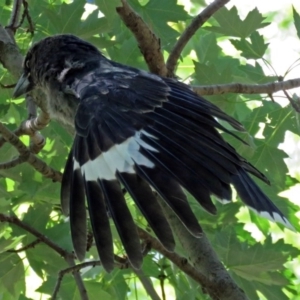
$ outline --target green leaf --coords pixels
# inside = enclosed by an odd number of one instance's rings
[[[294,23],[297,33],[299,39],[300,37],[300,16],[293,6],[293,13]]]
[[[154,256],[152,255],[148,255],[144,258],[143,263],[142,270],[146,276],[151,277],[158,278],[160,272],[158,264],[154,261]]]
[[[26,250],[26,256],[29,262],[31,267],[36,273],[39,276],[43,279],[45,274],[49,274],[56,278],[57,275],[60,270],[69,267],[65,261],[59,254],[55,252],[48,246],[41,243],[35,246],[35,248]]]
[[[0,241],[0,253],[4,252],[8,250],[10,250],[16,247],[20,242],[23,238],[23,236],[16,236],[18,237],[8,238],[9,239],[1,238]]]
[[[240,288],[244,291],[249,299],[254,300],[259,300],[263,298],[259,297],[256,291],[258,291],[263,294],[266,298],[267,299],[285,300],[289,300],[289,299],[283,292],[281,287],[275,286],[271,286],[258,283],[260,282],[254,281],[250,281],[246,280],[243,278],[238,276],[234,273],[232,273],[232,276],[235,281]]]
[[[273,81],[277,79],[277,77],[273,76],[266,76],[260,64],[256,61],[254,66],[249,64],[239,66],[238,68],[247,75],[243,77],[246,78],[247,78],[246,83],[256,83],[261,84]]]
[[[255,136],[259,130],[258,123],[264,123],[262,133],[265,138],[263,139],[255,139],[254,142],[257,147],[254,155],[249,155],[246,149],[241,154],[252,161],[251,162],[268,176],[280,189],[284,189],[286,180],[285,176],[288,170],[284,160],[288,155],[282,150],[278,149],[279,144],[283,142],[286,130],[296,133],[298,129],[298,124],[297,117],[293,109],[289,106],[283,108],[279,105],[270,101],[263,101],[261,106],[254,109],[247,119],[243,123],[247,130],[251,135]]]
[[[108,292],[111,296],[112,295],[113,299],[120,300],[126,299],[127,296],[130,290],[127,282],[124,277],[124,271],[122,270],[117,270],[115,269],[109,274],[106,273],[104,276],[105,282],[106,283],[102,285],[104,291]]]
[[[210,65],[207,65],[202,63],[194,62],[195,68],[195,73],[197,81],[202,85],[206,85],[215,83],[222,83],[219,81],[222,81],[222,76],[219,74],[217,69],[215,65],[214,64]]]
[[[73,250],[73,245],[71,239],[70,227],[70,223],[69,222],[65,222],[63,223],[55,224],[55,225],[51,227],[46,229],[45,234],[47,237],[53,241],[62,248],[68,251],[72,252]]]
[[[23,222],[38,230],[42,232],[44,232],[44,231],[49,220],[49,215],[51,211],[51,206],[47,204],[43,203],[37,203],[33,206],[30,206],[28,210],[23,219]]]
[[[130,3],[135,11],[137,12],[160,39],[163,48],[169,49],[179,35],[180,34],[167,23],[172,22],[186,21],[189,17],[183,6],[177,4],[177,1],[171,0],[163,0],[165,1],[157,0],[152,0],[148,2],[145,6],[142,6],[135,1],[131,0]]]
[[[0,291],[7,291],[11,295],[17,298],[21,291],[24,291],[25,287],[25,272],[22,260],[20,258],[16,253],[1,253],[0,256]]]
[[[221,52],[221,48],[217,45],[216,35],[213,33],[208,33],[210,34],[205,34],[200,36],[200,39],[195,41],[194,44],[194,48],[196,52],[199,62],[203,63],[207,63],[208,61],[213,62],[217,59]]]
[[[263,244],[257,243],[251,246],[246,243],[240,243],[236,237],[236,233],[234,229],[227,227],[218,232],[215,232],[215,236],[214,240],[215,248],[219,255],[221,256],[224,263],[230,270],[239,276],[250,281],[255,281],[270,285],[283,285],[287,284],[287,280],[278,271],[284,269],[284,264],[290,255],[292,256],[297,253],[297,248],[287,244],[280,240],[275,243],[274,244],[269,236]]]
[[[100,18],[107,23],[107,31],[112,31],[117,32],[120,30],[121,24],[121,20],[116,10],[117,7],[121,6],[121,1],[119,0],[113,0],[109,1],[101,0],[95,0],[95,3],[98,7],[101,13],[103,13],[104,17]]]
[[[286,165],[283,160],[289,156],[282,150],[280,150],[273,146],[269,143],[264,141],[256,141],[256,145],[258,146],[254,155],[252,158],[256,166],[261,168],[259,169],[265,173],[271,174],[268,177],[273,179],[271,180],[281,185],[285,183],[285,174],[289,171]]]
[[[257,32],[253,32],[250,37],[251,43],[246,40],[247,39],[235,40],[230,40],[230,42],[234,45],[236,49],[242,51],[241,55],[248,59],[257,59],[262,58],[265,52],[268,47],[268,44],[265,44],[264,41],[263,37]]]
[[[66,274],[63,278],[60,289],[59,290],[59,295],[61,299],[80,300],[78,289],[75,282],[70,274]],[[51,295],[54,289],[56,282],[56,278],[54,277],[48,277],[46,281],[37,289],[37,291],[46,294]]]
[[[100,288],[98,282],[85,281],[84,284],[90,299],[101,299],[110,300],[114,300],[115,298],[107,292]]]
[[[218,28],[217,26],[205,27],[205,29],[219,33],[225,35],[239,37],[244,39],[256,30],[267,26],[270,23],[262,23],[266,19],[259,12],[256,8],[249,12],[245,19],[246,20],[241,20],[238,14],[237,9],[234,5],[229,11],[226,7],[221,8],[218,12],[214,14],[214,17],[220,26]]]
[[[117,6],[118,7],[123,5],[121,5],[121,0],[112,0],[108,1],[104,0],[95,0],[95,4],[97,5],[99,9],[106,17],[110,19],[110,22],[119,16],[116,11]]]

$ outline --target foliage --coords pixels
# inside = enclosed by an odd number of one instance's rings
[[[218,205],[218,216],[211,216],[204,212],[191,200],[193,208],[219,256],[236,282],[247,294],[250,299],[299,299],[300,290],[293,270],[299,251],[294,240],[295,234],[283,230],[283,226],[271,224],[244,209],[239,201],[226,206]],[[236,7],[220,9],[193,37],[183,51],[177,74],[195,84],[209,85],[234,82],[262,84],[276,79],[263,72],[263,59],[269,44],[259,30],[270,24],[257,9],[251,10],[245,18],[241,19]],[[298,184],[298,180],[287,175],[288,169],[284,161],[287,155],[279,146],[283,142],[287,130],[299,135],[299,116],[291,106],[282,106],[258,95],[225,94],[206,98],[243,123],[248,133],[236,133],[247,142],[247,146],[230,137],[224,136],[236,149],[271,180],[272,187],[260,185],[264,191],[286,215],[296,229],[300,229],[296,215],[297,206],[277,194]],[[115,9],[121,3],[117,0],[94,0],[98,8],[83,20],[85,0],[68,1],[38,0],[28,0],[30,15],[36,26],[34,37],[26,32],[26,23],[17,33],[16,39],[24,54],[31,43],[47,36],[59,33],[73,33],[101,48],[106,55],[119,62],[146,69],[146,65],[133,35],[120,19]],[[68,251],[72,250],[68,222],[58,209],[59,199],[59,184],[45,178],[25,163],[9,170],[0,170],[0,202],[1,212],[10,215],[15,215]],[[34,242],[36,238],[27,232],[7,223],[0,223],[0,298],[8,300],[29,299],[32,288],[28,288],[29,283],[36,292],[48,297],[53,291],[59,271],[68,267],[64,260],[50,248],[41,243],[20,252],[10,252]],[[129,4],[141,16],[160,39],[166,57],[186,25],[190,23],[193,15],[174,0],[161,1],[155,0],[144,1],[130,0]],[[107,275],[100,266],[81,270],[90,299],[143,299],[147,296],[135,273],[128,269],[117,269]],[[156,289],[160,292],[160,284],[177,299],[208,299],[199,286],[180,270],[152,249],[144,261],[143,272],[152,279]],[[71,144],[72,138],[64,128],[53,121],[42,133],[47,137],[47,144],[38,156],[56,170],[62,170]],[[25,101],[11,100],[11,91],[1,90],[0,99],[0,117],[12,131],[26,118]],[[62,299],[80,299],[75,283],[71,275],[65,275],[59,294]],[[11,11],[11,1],[1,0],[0,21],[7,24]],[[1,161],[9,161],[17,154],[9,144],[1,148]],[[234,57],[226,54],[219,45],[228,40],[240,54]],[[6,83],[12,82],[11,75],[1,66],[0,81]],[[145,226],[145,221],[135,207],[130,208],[139,225]],[[298,37],[300,37],[300,16],[294,8],[293,15]],[[115,234],[115,250],[120,256],[124,253]],[[86,259],[97,259],[96,251],[92,246]],[[204,7],[192,1],[193,13]],[[260,241],[256,240],[254,232],[260,231]],[[253,230],[247,229],[251,221]],[[184,253],[178,246],[178,251]]]

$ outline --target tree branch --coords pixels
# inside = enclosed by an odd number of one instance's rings
[[[84,284],[83,280],[79,272],[74,272],[72,273],[77,286],[81,297],[81,300],[89,300],[89,298],[85,287]],[[76,266],[75,262],[73,257],[69,256],[65,258],[68,264],[72,267]],[[55,300],[55,298],[52,299]]]
[[[145,275],[142,270],[131,269],[136,274],[143,286],[146,291],[152,300],[160,300],[160,298],[153,286],[151,279],[146,276]]]
[[[16,44],[14,39],[2,25],[0,25],[0,62],[16,79],[20,76],[23,59],[23,57],[20,52]]]
[[[177,63],[182,51],[188,42],[196,32],[214,13],[221,8],[231,0],[216,0],[210,4],[199,14],[195,17],[191,23],[185,30],[177,41],[171,52],[169,56],[166,64],[168,72],[168,77],[174,77],[175,70]]]
[[[7,26],[7,29],[11,31],[13,35],[14,33],[15,35],[16,30],[18,27],[20,17],[21,13],[22,4],[23,0],[14,0],[11,16],[9,22]]]
[[[296,78],[294,79],[277,82],[272,82],[265,84],[257,85],[259,84],[247,84],[235,83],[229,84],[211,85],[197,86],[193,86],[193,91],[200,95],[213,95],[229,93],[234,93],[257,94],[272,94],[279,91],[292,89],[300,86],[300,78]]]
[[[136,38],[139,47],[151,72],[163,76],[167,76],[167,69],[165,64],[163,55],[161,51],[161,47],[159,38],[153,33],[149,27],[139,15],[131,9],[126,0],[121,0],[123,6],[115,8],[118,14],[119,14],[125,25],[129,28]]]
[[[97,261],[89,261],[77,264],[68,264],[71,265],[70,267],[62,270],[59,273],[56,283],[52,296],[52,300],[54,300],[57,298],[58,294],[63,278],[66,274],[72,273],[74,276],[78,273],[80,277],[80,275],[79,271],[84,268],[89,267],[101,266],[102,265],[100,261],[99,260]],[[116,260],[117,260],[121,261],[119,265],[117,264],[118,267],[123,268],[122,265],[124,264],[124,260],[115,256]],[[81,298],[84,299],[89,299],[87,298]]]
[[[205,236],[201,239],[197,239],[191,236],[173,213],[169,209],[165,209],[165,213],[174,231],[178,236],[185,249],[194,267],[191,266],[186,260],[177,254],[166,251],[160,243],[146,232],[139,228],[140,237],[151,244],[153,248],[167,257],[182,270],[201,284],[213,299],[245,299],[245,295],[234,283],[214,252]],[[122,0],[122,7],[118,7],[117,11],[126,25],[134,34],[151,72],[165,76],[168,74],[172,76],[181,53],[186,44],[193,35],[215,11],[226,4],[230,0],[216,0],[197,16],[179,39],[169,57],[166,68],[160,46],[159,40],[150,29],[148,25],[135,13],[127,3],[126,0]],[[22,57],[16,46],[14,41],[4,29],[0,26],[0,62],[15,76],[19,75],[21,68]],[[55,181],[61,181],[61,174],[55,171],[50,168],[29,151],[26,147],[13,133],[6,129],[4,125],[0,123],[0,130],[8,141],[17,148],[20,154],[19,160],[27,161],[32,164],[34,168],[47,177],[52,177],[47,173],[54,171]],[[21,227],[34,235],[39,239],[64,257],[73,271],[77,267],[75,264],[73,254],[62,249],[50,240],[37,231],[16,218],[7,216],[0,214],[0,222],[4,221],[13,223]],[[78,272],[73,272],[78,287],[81,294],[82,299],[88,299],[82,280]],[[33,120],[29,120],[30,126],[26,127],[31,129],[39,127]],[[37,103],[45,103],[44,99],[37,97]],[[196,87],[196,91],[203,95],[205,95],[198,90],[206,87]],[[60,286],[63,275],[60,271],[61,280],[57,283]],[[59,288],[55,288],[54,295],[58,293]],[[40,161],[44,167],[37,167]],[[43,168],[49,170],[44,173]],[[66,253],[66,257],[60,253]],[[284,87],[285,90],[289,88]]]
[[[188,275],[197,282],[203,287],[205,287],[210,284],[210,283],[205,276],[200,273],[193,267],[188,263],[186,258],[182,257],[176,253],[167,251],[163,246],[157,239],[153,237],[147,232],[143,229],[139,227],[137,227],[138,233],[140,238],[151,245],[152,248],[166,257],[186,274]]]
[[[300,113],[300,100],[298,96],[292,98],[284,89],[283,92],[289,101],[291,105],[296,112]]]
[[[36,229],[25,223],[18,218],[14,216],[10,216],[0,213],[0,222],[7,222],[15,225],[21,228],[30,233],[40,240],[42,242],[47,245],[52,249],[62,256],[64,258],[69,257],[74,258],[74,254],[71,253],[58,246],[57,244],[52,241],[47,237],[38,231]]]
[[[30,233],[36,237],[38,241],[42,242],[48,246],[63,257],[69,265],[70,267],[74,267],[75,265],[75,260],[74,262],[75,257],[74,254],[65,250],[59,246],[47,237],[38,231],[36,229],[25,223],[18,218],[14,216],[10,216],[0,213],[0,222],[7,222],[15,225],[21,228]],[[83,281],[79,273],[73,273],[74,278],[80,293],[81,299],[84,300],[88,300],[88,298],[86,290],[84,286]]]
[[[29,25],[29,29],[28,27],[27,32],[30,32],[32,36],[34,33],[35,27],[31,17],[29,13],[29,9],[28,2],[25,0],[23,0],[23,4],[24,10],[22,17],[18,26],[19,28],[22,25],[26,17]]]
[[[57,181],[60,182],[62,177],[62,176],[61,172],[59,172],[50,167],[43,161],[30,152],[28,149],[17,136],[5,127],[3,123],[0,122],[0,132],[3,136],[3,138],[16,148],[20,155],[20,162],[28,162],[31,166],[32,164],[33,168],[45,176],[45,177],[53,179],[53,181]],[[8,164],[15,165],[15,163],[9,162],[11,163],[6,163],[1,166],[9,167],[8,166]]]
[[[39,153],[42,148],[44,147],[45,143],[45,138],[37,131],[42,129],[48,125],[50,121],[50,115],[42,110],[38,116],[34,115],[29,111],[31,110],[32,112],[32,108],[33,104],[32,104],[28,106],[28,110],[30,118],[29,120],[23,121],[17,129],[12,132],[14,134],[19,137],[24,135],[28,135],[30,138],[30,145],[29,150],[34,153]],[[0,147],[4,146],[2,145],[7,141],[3,138],[5,137],[0,137]],[[29,95],[25,97],[28,98],[32,98]]]
[[[37,239],[32,242],[18,249],[13,249],[7,250],[7,252],[14,253],[19,253],[27,250],[31,248],[34,248],[37,244],[41,243],[41,240],[39,239]]]
[[[20,164],[21,164],[27,160],[27,157],[23,156],[20,156],[16,158],[11,160],[12,161],[4,162],[5,163],[0,163],[0,169],[3,170],[9,169],[14,167]]]
[[[246,300],[247,298],[244,292],[238,287],[221,262],[212,247],[204,232],[201,238],[197,238],[191,235],[184,225],[183,225],[175,214],[163,200],[158,195],[159,202],[163,209],[165,215],[171,227],[173,232],[177,239],[181,244],[185,251],[185,254],[196,270],[205,277],[205,282],[202,286],[212,299],[225,300]]]

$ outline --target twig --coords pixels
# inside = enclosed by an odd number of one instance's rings
[[[82,269],[86,267],[90,267],[100,266],[102,262],[98,261],[88,261],[90,262],[86,262],[75,265],[75,263],[71,262],[71,267],[64,269],[59,272],[58,276],[54,290],[52,294],[52,300],[56,300],[58,295],[63,278],[66,274],[71,273],[74,275],[72,276],[78,275],[81,279],[79,271]],[[82,292],[84,288],[84,298],[80,298],[83,299],[89,299],[85,297],[88,297],[85,289],[83,285],[82,290]]]
[[[18,249],[15,249],[7,250],[7,252],[15,253],[19,253],[27,250],[31,248],[34,248],[37,244],[41,243],[41,240],[39,239],[37,239],[32,242]]]
[[[84,284],[83,280],[79,272],[73,272],[73,276],[75,280],[77,286],[81,297],[81,300],[89,300],[89,298],[85,287]],[[74,268],[75,264],[74,258],[73,258],[69,256],[65,258],[67,262],[72,268],[73,266]],[[55,300],[55,298],[53,299]]]
[[[66,258],[66,257],[70,257],[74,258],[74,254],[71,253],[58,246],[58,245],[49,239],[49,238],[42,234],[34,228],[20,220],[20,219],[14,216],[10,216],[0,213],[0,222],[7,222],[13,224],[14,224],[19,227],[30,233],[40,240],[40,241],[44,243],[63,257]]]
[[[150,234],[143,229],[137,226],[139,237],[142,239],[151,244],[152,248],[166,257],[186,274],[190,276],[192,278],[202,286],[206,286],[211,284],[210,283],[207,278],[203,275],[201,274],[187,262],[186,258],[179,256],[177,253],[173,252],[168,252],[158,240],[150,235]]]
[[[93,260],[95,261],[91,261],[80,263],[75,265],[75,264],[68,268],[64,269],[59,272],[55,287],[52,296],[52,300],[55,300],[58,294],[63,278],[66,274],[72,273],[73,275],[78,274],[81,269],[89,267],[101,266],[102,265],[100,261],[98,259],[97,261]],[[119,257],[117,257],[117,260],[124,262],[125,260]],[[115,265],[121,269],[123,269],[120,262],[120,264],[117,264]],[[115,259],[116,261],[116,257],[115,255]]]
[[[164,288],[164,284],[166,277],[162,269],[162,272],[159,276],[161,290],[162,296],[162,300],[166,300],[165,290]]]
[[[47,125],[43,126],[40,122],[40,119],[44,119],[44,116],[42,112],[38,117],[30,119],[30,120],[23,121],[17,129],[12,132],[12,133],[18,137],[25,135],[31,136],[30,137],[30,148],[31,152],[36,153],[40,152],[40,151],[43,147],[45,144],[45,138],[37,131],[36,130],[44,127]],[[4,145],[6,141],[4,137],[0,137],[0,148]]]
[[[296,78],[294,79],[277,82],[273,82],[265,84],[257,85],[236,83],[230,84],[211,85],[199,86],[194,86],[192,87],[195,92],[200,95],[214,95],[228,93],[234,93],[257,94],[271,94],[282,90],[286,90],[298,87],[300,87],[300,78]]]
[[[14,0],[11,16],[8,24],[6,27],[7,30],[9,30],[9,33],[14,35],[18,27],[21,12],[22,4],[23,0]]]
[[[286,97],[289,101],[291,105],[294,109],[296,112],[300,113],[300,103],[298,95],[296,100],[295,100],[292,98],[290,96],[285,89],[284,91],[283,89],[283,93],[284,93]],[[278,76],[278,81],[281,82],[282,82],[284,78],[280,76],[279,78]],[[272,97],[271,99],[273,100]]]
[[[298,95],[296,100],[295,100],[291,97],[290,96],[284,89],[283,92],[289,101],[291,105],[294,109],[296,112],[300,113],[300,101]]]
[[[0,213],[0,222],[7,222],[15,225],[21,228],[35,236],[39,241],[44,243],[63,257],[72,269],[75,265],[75,255],[72,253],[65,250],[59,246],[47,237],[46,236],[42,234],[34,228],[20,220],[20,219],[14,216],[10,216]],[[83,281],[79,273],[74,273],[73,275],[81,296],[81,300],[88,300],[87,292],[86,291],[84,286]]]
[[[3,170],[9,169],[14,167],[23,163],[27,160],[27,157],[23,156],[20,156],[16,158],[11,160],[11,161],[6,162],[2,163],[0,163],[0,169]]]
[[[221,8],[231,0],[216,0],[208,5],[199,15],[195,17],[191,23],[185,30],[180,37],[176,43],[169,56],[166,64],[168,72],[168,77],[174,77],[175,69],[178,60],[180,56],[182,51],[188,42],[196,32],[214,13]]]
[[[116,10],[125,24],[132,32],[136,38],[139,47],[151,72],[163,76],[167,76],[167,69],[165,64],[163,55],[161,51],[161,47],[159,38],[155,35],[149,27],[139,15],[135,13],[132,9],[128,4],[126,0],[121,0],[123,7],[117,7]]]
[[[100,266],[102,265],[100,261],[98,260],[96,261],[90,261],[77,264],[73,264],[68,268],[64,269],[59,272],[55,287],[52,296],[52,300],[54,300],[57,298],[58,294],[63,278],[66,274],[72,273],[74,276],[78,274],[80,270],[87,267],[91,267]],[[126,258],[122,258],[114,254],[114,258],[116,262],[115,265],[117,268],[122,269],[128,268],[129,266],[128,260]],[[87,298],[83,298],[81,299],[85,299]]]
[[[23,121],[17,129],[12,132],[17,136],[28,135],[30,138],[30,144],[29,148],[30,152],[37,154],[41,151],[45,144],[45,139],[38,131],[44,128],[48,125],[50,121],[50,114],[44,111],[42,109],[40,113],[37,117],[36,105],[33,100],[31,96],[27,94],[26,96],[26,100],[28,115],[29,120]],[[0,148],[6,141],[2,136],[0,139]]]
[[[30,151],[36,154],[39,153],[46,143],[45,139],[38,131],[44,128],[48,125],[50,121],[50,117],[49,113],[42,110],[38,116],[37,113],[37,109],[36,104],[33,99],[31,95],[27,94],[26,97],[26,101],[29,120],[22,122],[21,127],[21,133],[30,135],[30,145],[29,147]]]
[[[28,4],[26,0],[14,0],[14,2],[11,17],[8,24],[6,28],[12,36],[15,34],[17,29],[21,27],[24,22],[25,18],[28,20],[29,26],[27,32],[30,32],[33,36],[34,30],[34,26],[31,17],[29,13],[29,9]],[[21,17],[20,18],[22,5],[23,4],[24,9]]]
[[[25,146],[23,142],[21,142],[19,138],[13,133],[8,129],[6,128],[2,122],[0,122],[0,132],[3,136],[4,139],[16,148],[20,155],[24,157],[29,156],[30,153],[26,146]]]
[[[73,275],[78,274],[80,270],[87,267],[91,267],[100,266],[102,265],[100,261],[87,261],[89,262],[85,262],[78,264],[74,265],[68,268],[64,269],[59,272],[55,287],[52,296],[52,300],[54,300],[57,298],[58,294],[63,278],[66,274],[72,273]],[[161,300],[160,299],[155,290],[153,287],[151,280],[145,276],[141,270],[133,270],[138,277],[148,293],[151,298],[151,299],[156,300]],[[117,267],[121,269],[125,268],[121,265],[128,264],[126,259],[125,259],[115,255],[115,260],[118,261]]]
[[[35,28],[33,22],[29,13],[29,11],[28,2],[25,0],[23,0],[23,3],[24,9],[22,17],[17,28],[21,27],[26,17],[29,25],[27,32],[30,32],[32,36],[34,34],[34,30]]]
[[[62,177],[61,173],[55,170],[50,167],[43,161],[30,152],[26,146],[20,140],[17,136],[5,127],[3,123],[0,122],[0,131],[6,141],[7,141],[16,148],[20,155],[21,159],[21,161],[25,161],[32,165],[35,170],[36,170],[45,176],[45,177],[53,179],[53,181],[56,181],[61,182]]]
[[[0,87],[4,89],[10,89],[15,87],[17,85],[15,84],[8,84],[10,85],[2,84],[0,81]]]
[[[102,265],[100,261],[88,261],[90,262],[86,262],[75,265],[75,264],[68,268],[64,269],[59,272],[58,276],[54,290],[52,294],[52,300],[56,300],[58,295],[63,278],[66,274],[72,273],[73,275],[73,276],[77,274],[77,275],[81,276],[80,275],[79,271],[84,268],[89,267],[93,267]],[[86,290],[85,292],[85,293],[87,297]],[[89,299],[87,298],[81,298],[84,299]]]
[[[136,274],[143,286],[146,291],[152,300],[160,300],[160,298],[153,286],[151,279],[146,276],[145,275],[142,270],[138,270],[132,269],[132,271]]]

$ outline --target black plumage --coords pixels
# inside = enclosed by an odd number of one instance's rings
[[[164,78],[130,67],[119,64],[106,58],[92,45],[72,35],[59,35],[42,40],[33,46],[26,55],[23,74],[19,81],[15,90],[16,97],[36,87],[40,88],[45,92],[52,117],[56,118],[75,127],[76,135],[65,169],[62,182],[61,197],[62,208],[65,213],[70,215],[71,233],[75,251],[79,259],[84,259],[86,248],[86,198],[90,220],[100,258],[106,270],[110,271],[113,267],[113,252],[112,237],[107,209],[115,224],[130,261],[134,268],[139,268],[142,262],[140,243],[134,221],[127,207],[122,190],[122,186],[127,190],[161,242],[171,252],[175,244],[170,227],[155,196],[155,192],[160,195],[192,234],[199,237],[202,230],[188,203],[183,188],[190,192],[204,209],[215,215],[216,209],[211,199],[211,194],[224,201],[231,201],[231,183],[235,187],[242,201],[252,209],[265,216],[291,227],[290,223],[254,182],[248,174],[249,173],[268,183],[264,175],[244,159],[220,136],[219,129],[237,137],[219,123],[218,118],[225,121],[238,130],[243,130],[242,125],[205,99],[195,94],[188,86],[173,79]]]

